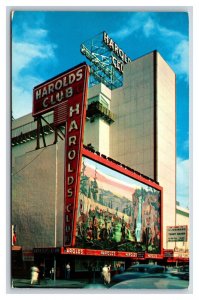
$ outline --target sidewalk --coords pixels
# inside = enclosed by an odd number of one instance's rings
[[[83,288],[85,285],[85,281],[77,280],[53,280],[47,279],[41,280],[39,284],[35,284],[31,285],[30,283],[30,279],[15,279],[11,282],[13,282],[13,287],[16,288]]]
[[[91,289],[106,289],[108,288],[102,284],[99,280],[96,280],[96,282],[88,283],[88,280],[86,279],[82,279],[72,280],[74,279],[68,280],[62,280],[56,279],[58,280],[45,279],[41,280],[39,284],[30,285],[30,279],[13,279],[12,282],[12,287],[15,288],[65,288],[80,289],[84,288]]]

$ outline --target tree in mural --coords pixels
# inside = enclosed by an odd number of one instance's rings
[[[83,195],[87,196],[87,184],[89,179],[88,176],[85,175],[86,165],[84,163],[83,161],[81,174],[80,181],[80,193],[84,194]]]
[[[97,177],[97,170],[95,170],[95,174],[94,181],[91,182],[91,193],[94,201],[97,201],[98,188]]]

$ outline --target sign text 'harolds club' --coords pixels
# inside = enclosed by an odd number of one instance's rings
[[[33,93],[33,116],[35,117],[45,113],[51,111],[56,107],[65,102],[74,96],[83,93],[84,68],[78,67],[63,73],[41,84],[34,88]]]
[[[123,73],[123,64],[127,64],[127,63],[131,62],[131,59],[125,54],[123,50],[119,48],[117,44],[114,42],[112,38],[110,38],[106,32],[103,32],[103,41],[109,48],[112,51],[116,54],[117,58],[116,57],[112,55],[111,60],[112,58],[112,65],[121,73]]]
[[[87,88],[88,84],[89,67],[84,63],[83,63],[53,78],[34,88],[33,93],[33,116],[38,117],[45,113],[54,110],[54,120],[57,119],[56,124],[65,124],[65,181],[64,186],[65,190],[64,209],[64,246],[74,246],[75,238],[76,213],[77,200],[80,182],[81,154],[82,153],[81,149],[83,146],[83,141],[84,125],[86,117]]]

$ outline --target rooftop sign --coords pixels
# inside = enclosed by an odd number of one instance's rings
[[[91,67],[89,85],[92,86],[101,83],[105,84],[108,88],[112,90],[119,87],[123,86],[123,68],[124,64],[131,62],[131,60],[127,55],[115,42],[105,31],[100,33],[91,39],[86,41],[81,44],[80,49],[81,53],[87,57],[91,63]]]
[[[129,62],[131,62],[131,59],[125,54],[123,50],[119,48],[117,44],[114,42],[112,38],[110,38],[106,32],[103,32],[103,41],[110,49],[112,51],[116,54],[117,58],[116,57],[112,55],[112,62],[113,66],[117,69],[122,73],[123,73],[123,63],[126,64]],[[119,60],[117,59],[118,57],[119,59]]]

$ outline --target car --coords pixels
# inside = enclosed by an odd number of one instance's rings
[[[187,289],[189,285],[188,281],[180,279],[176,277],[167,277],[163,278],[160,273],[159,275],[159,279],[157,275],[155,281],[153,274],[151,277],[149,276],[146,278],[139,278],[128,280],[126,280],[111,286],[110,289],[159,289]]]
[[[183,272],[179,274],[178,273],[178,277],[181,279],[185,280],[189,280],[189,272]]]
[[[185,280],[189,280],[189,266],[178,266],[180,267],[175,267],[169,270],[168,272],[173,276],[175,276]]]
[[[138,264],[130,267],[125,271],[122,273],[114,275],[111,280],[112,282],[113,283],[120,282],[125,280],[134,279],[142,277],[145,277],[157,274],[165,274],[165,268],[164,266],[148,264]]]

